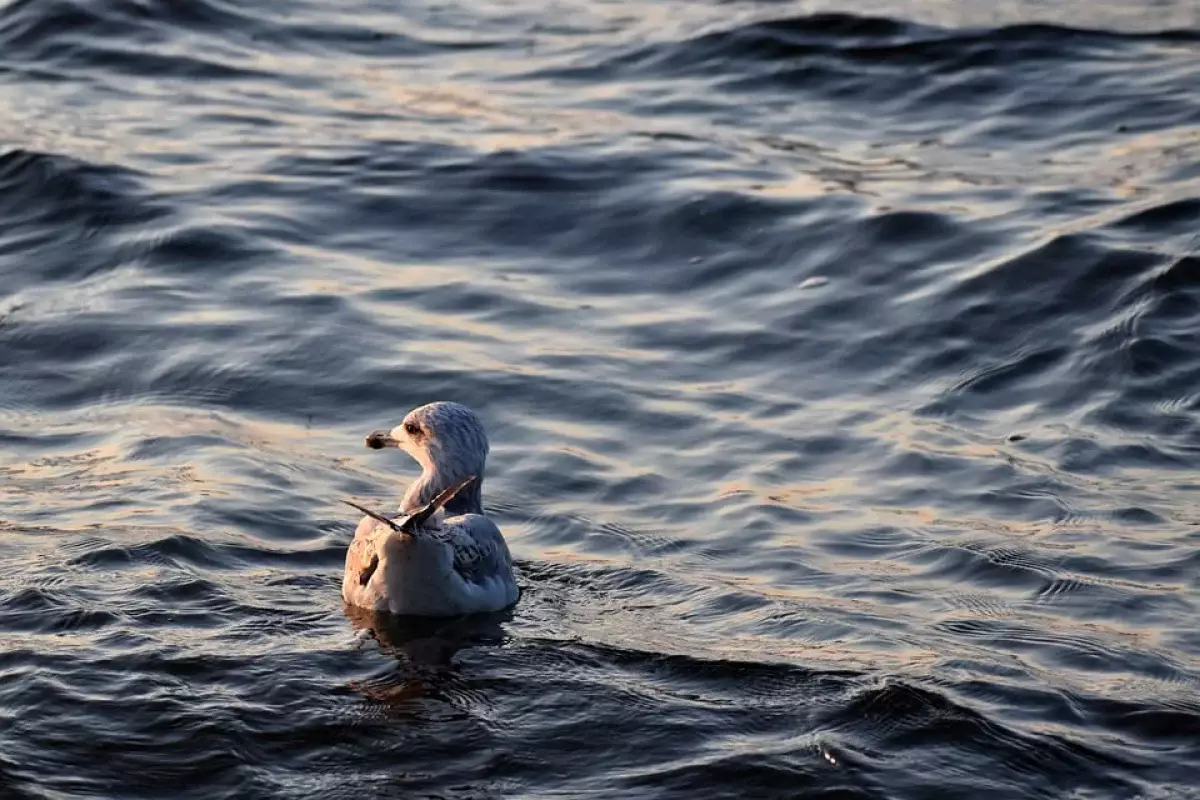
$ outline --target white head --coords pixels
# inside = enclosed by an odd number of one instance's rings
[[[408,413],[401,424],[390,430],[377,430],[366,437],[366,445],[374,450],[394,447],[404,450],[423,467],[422,479],[411,487],[405,501],[405,506],[427,504],[440,492],[457,482],[472,476],[477,478],[446,505],[447,513],[481,512],[481,486],[489,445],[482,423],[469,408],[453,402],[435,402],[416,408]]]

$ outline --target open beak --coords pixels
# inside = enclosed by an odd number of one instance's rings
[[[392,437],[389,430],[378,430],[369,434],[366,438],[365,442],[367,447],[373,449],[383,449],[389,447],[399,447],[399,442]]]

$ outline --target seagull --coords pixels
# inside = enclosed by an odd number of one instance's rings
[[[411,410],[397,428],[372,432],[365,439],[371,449],[394,447],[404,450],[424,468],[421,477],[408,488],[400,507],[401,518],[391,519],[348,501],[343,501],[364,513],[347,554],[342,590],[343,599],[352,606],[399,615],[444,617],[500,611],[514,604],[518,597],[510,552],[498,527],[484,512],[482,505],[482,479],[489,444],[481,422],[472,410],[453,402],[434,402]]]

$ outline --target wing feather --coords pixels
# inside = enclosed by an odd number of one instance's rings
[[[439,537],[452,547],[453,555],[453,568],[466,581],[478,583],[487,578],[511,573],[511,555],[498,527],[487,517],[474,513],[445,519]]]

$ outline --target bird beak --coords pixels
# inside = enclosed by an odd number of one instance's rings
[[[369,434],[366,438],[365,442],[367,447],[373,449],[383,449],[389,447],[399,447],[399,442],[391,436],[390,430],[378,430]]]

